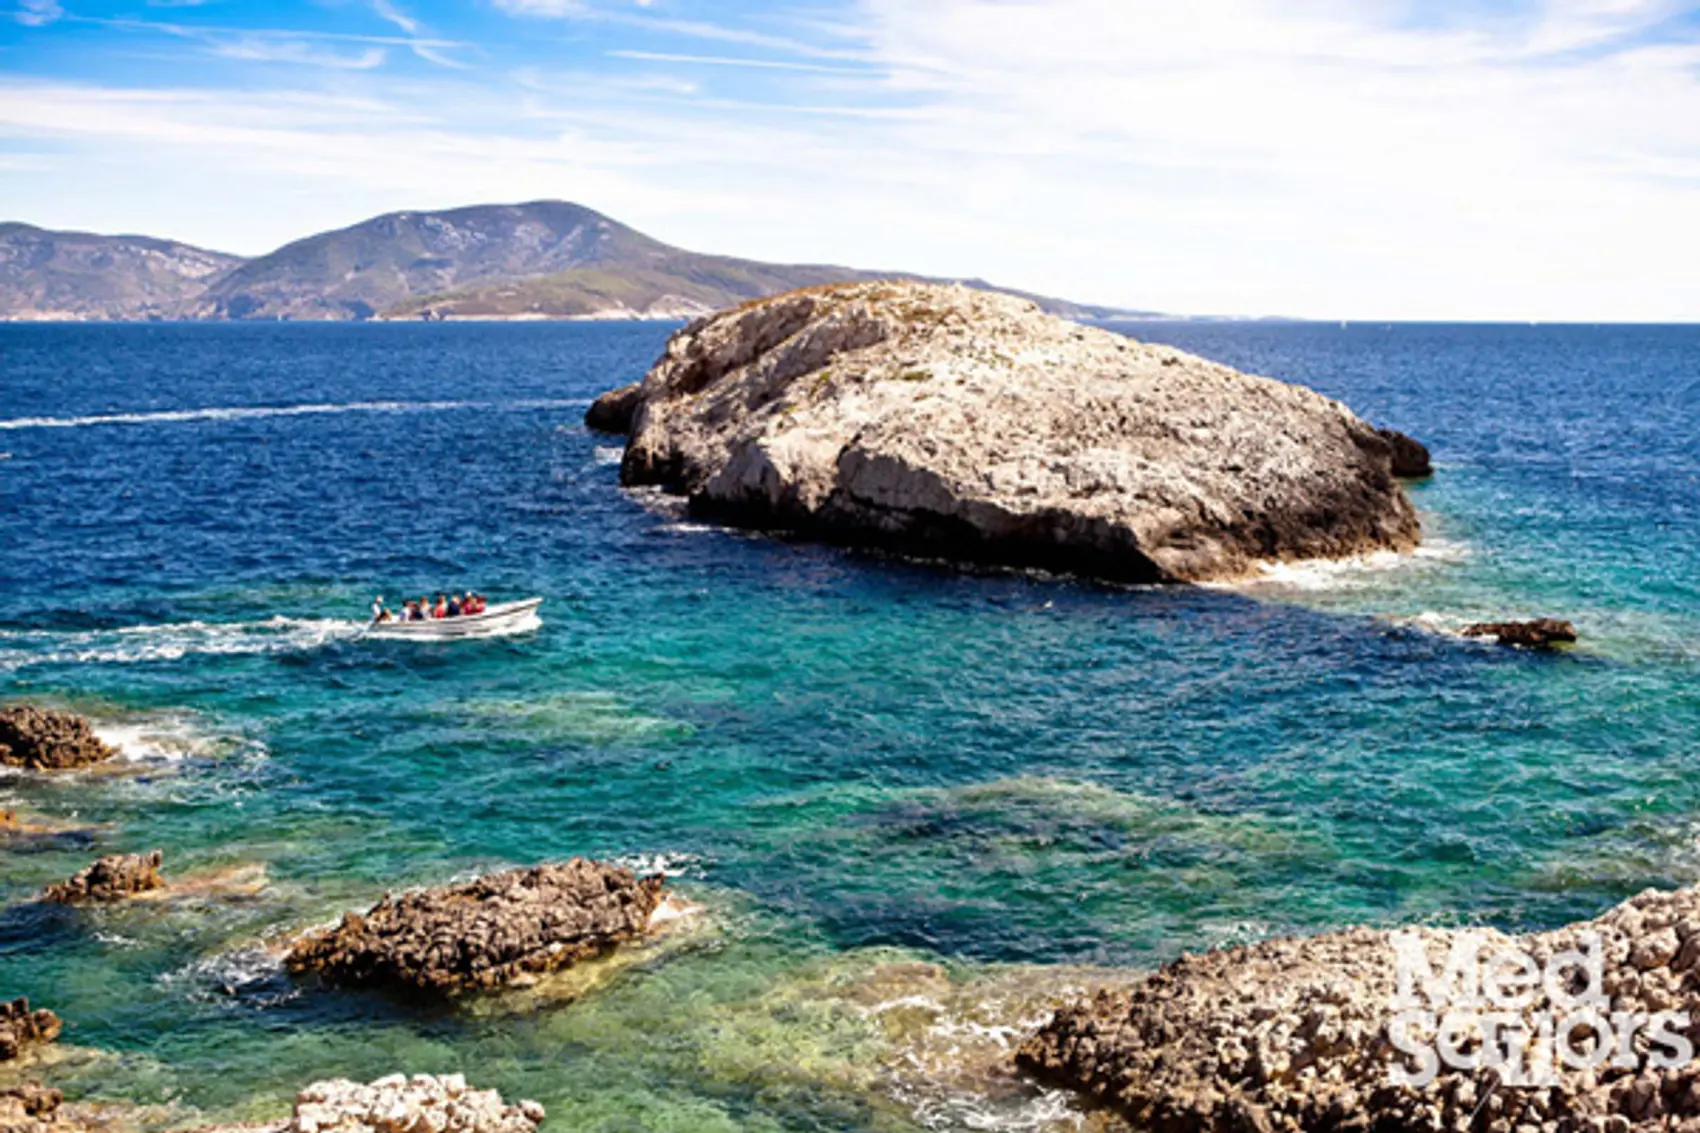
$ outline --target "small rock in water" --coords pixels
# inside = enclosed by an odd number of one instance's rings
[[[31,1009],[27,998],[19,998],[6,1003],[0,1003],[0,1062],[15,1060],[30,1046],[45,1044],[56,1041],[62,1029],[61,1021],[52,1011],[45,1009]]]
[[[88,719],[72,713],[25,704],[0,707],[0,763],[35,770],[59,770],[79,768],[110,759],[117,754],[117,750],[99,739]]]
[[[1475,623],[1461,631],[1465,637],[1494,637],[1502,645],[1534,649],[1549,648],[1559,644],[1575,643],[1579,638],[1572,622],[1550,618],[1543,618],[1524,622]]]
[[[388,897],[365,914],[346,914],[336,927],[298,938],[285,958],[288,969],[298,974],[313,973],[332,985],[401,987],[438,994],[506,986],[534,974],[566,968],[643,936],[662,899],[662,877],[637,878],[630,870],[585,859],[573,860],[492,874],[465,884]]]
[[[103,857],[65,881],[48,886],[41,897],[45,901],[62,904],[117,901],[137,894],[163,888],[164,882],[159,872],[163,858],[161,850],[154,850],[146,854],[114,855]]]

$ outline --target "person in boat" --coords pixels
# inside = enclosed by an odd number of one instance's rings
[[[418,602],[411,600],[407,600],[404,605],[404,609],[401,620],[405,622],[416,622],[422,620],[422,616]]]
[[[384,604],[384,598],[380,595],[375,598],[372,605],[371,619],[374,624],[388,622],[395,620]]]
[[[447,607],[446,596],[440,593],[437,597],[436,602],[432,609],[432,619],[444,619],[447,615]]]
[[[445,617],[452,618],[460,617],[464,611],[462,604],[459,598],[451,594],[447,599],[446,612]]]
[[[470,615],[480,614],[484,612],[484,604],[481,598],[473,592],[467,591],[462,602],[463,613]]]

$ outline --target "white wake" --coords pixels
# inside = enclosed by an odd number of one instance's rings
[[[588,399],[539,399],[497,402],[487,401],[375,401],[340,403],[314,403],[283,406],[216,407],[146,412],[127,412],[65,417],[27,417],[0,420],[0,430],[42,429],[238,420],[299,416],[359,413],[416,413],[462,410],[583,408],[590,403]]]

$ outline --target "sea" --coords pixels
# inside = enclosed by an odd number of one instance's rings
[[[1638,890],[1700,882],[1700,327],[1149,322],[1111,328],[1316,389],[1430,444],[1436,474],[1410,488],[1426,534],[1417,554],[1281,567],[1234,586],[1132,589],[1029,573],[972,572],[789,541],[697,523],[669,498],[620,488],[618,442],[581,425],[592,396],[642,375],[674,327],[661,324],[0,326],[0,700],[46,701],[89,714],[123,757],[98,772],[0,777],[0,809],[16,809],[23,830],[0,843],[0,997],[23,995],[65,1018],[64,1039],[31,1072],[80,1099],[129,1102],[152,1126],[278,1118],[310,1081],[446,1072],[547,1107],[547,1131],[1079,1130],[1103,1121],[1010,1071],[1015,1044],[1067,995],[1128,980],[1187,951],[1354,925],[1485,924],[1521,931],[1591,917]],[[278,953],[290,936],[402,890],[579,854],[666,873],[686,912],[650,944],[514,991],[450,1004],[315,988],[285,974]],[[439,644],[364,636],[368,604],[452,590],[544,599],[541,627],[522,635]],[[31,897],[104,853],[159,849],[174,887],[164,898],[76,912]],[[1560,654],[1525,653],[1457,635],[1473,620],[1569,618],[1582,641]]]

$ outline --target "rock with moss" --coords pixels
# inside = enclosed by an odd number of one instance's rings
[[[492,874],[464,884],[387,897],[365,914],[348,913],[332,928],[308,934],[292,944],[285,965],[296,974],[314,974],[331,985],[387,987],[442,994],[498,988],[599,956],[645,935],[662,900],[662,878],[639,878],[627,869],[585,859],[573,860]]]
[[[638,388],[611,392],[591,408],[591,423],[630,432],[620,474],[628,485],[656,485],[686,496],[696,514],[724,522],[941,559],[1048,568],[1125,581],[1199,581],[1248,575],[1264,561],[1340,557],[1416,546],[1419,522],[1394,475],[1395,451],[1388,439],[1337,402],[1299,386],[1245,374],[1185,353],[1049,316],[1024,299],[941,285],[881,281],[787,293],[697,321],[676,334]]]
[[[80,768],[108,760],[117,755],[117,750],[100,739],[87,719],[73,713],[27,704],[17,704],[0,708],[0,763],[32,770],[60,770]]]
[[[104,856],[63,882],[49,885],[41,895],[44,901],[61,904],[76,904],[112,902],[163,888],[164,882],[160,872],[163,856],[161,851],[154,850],[144,854],[125,854]]]

